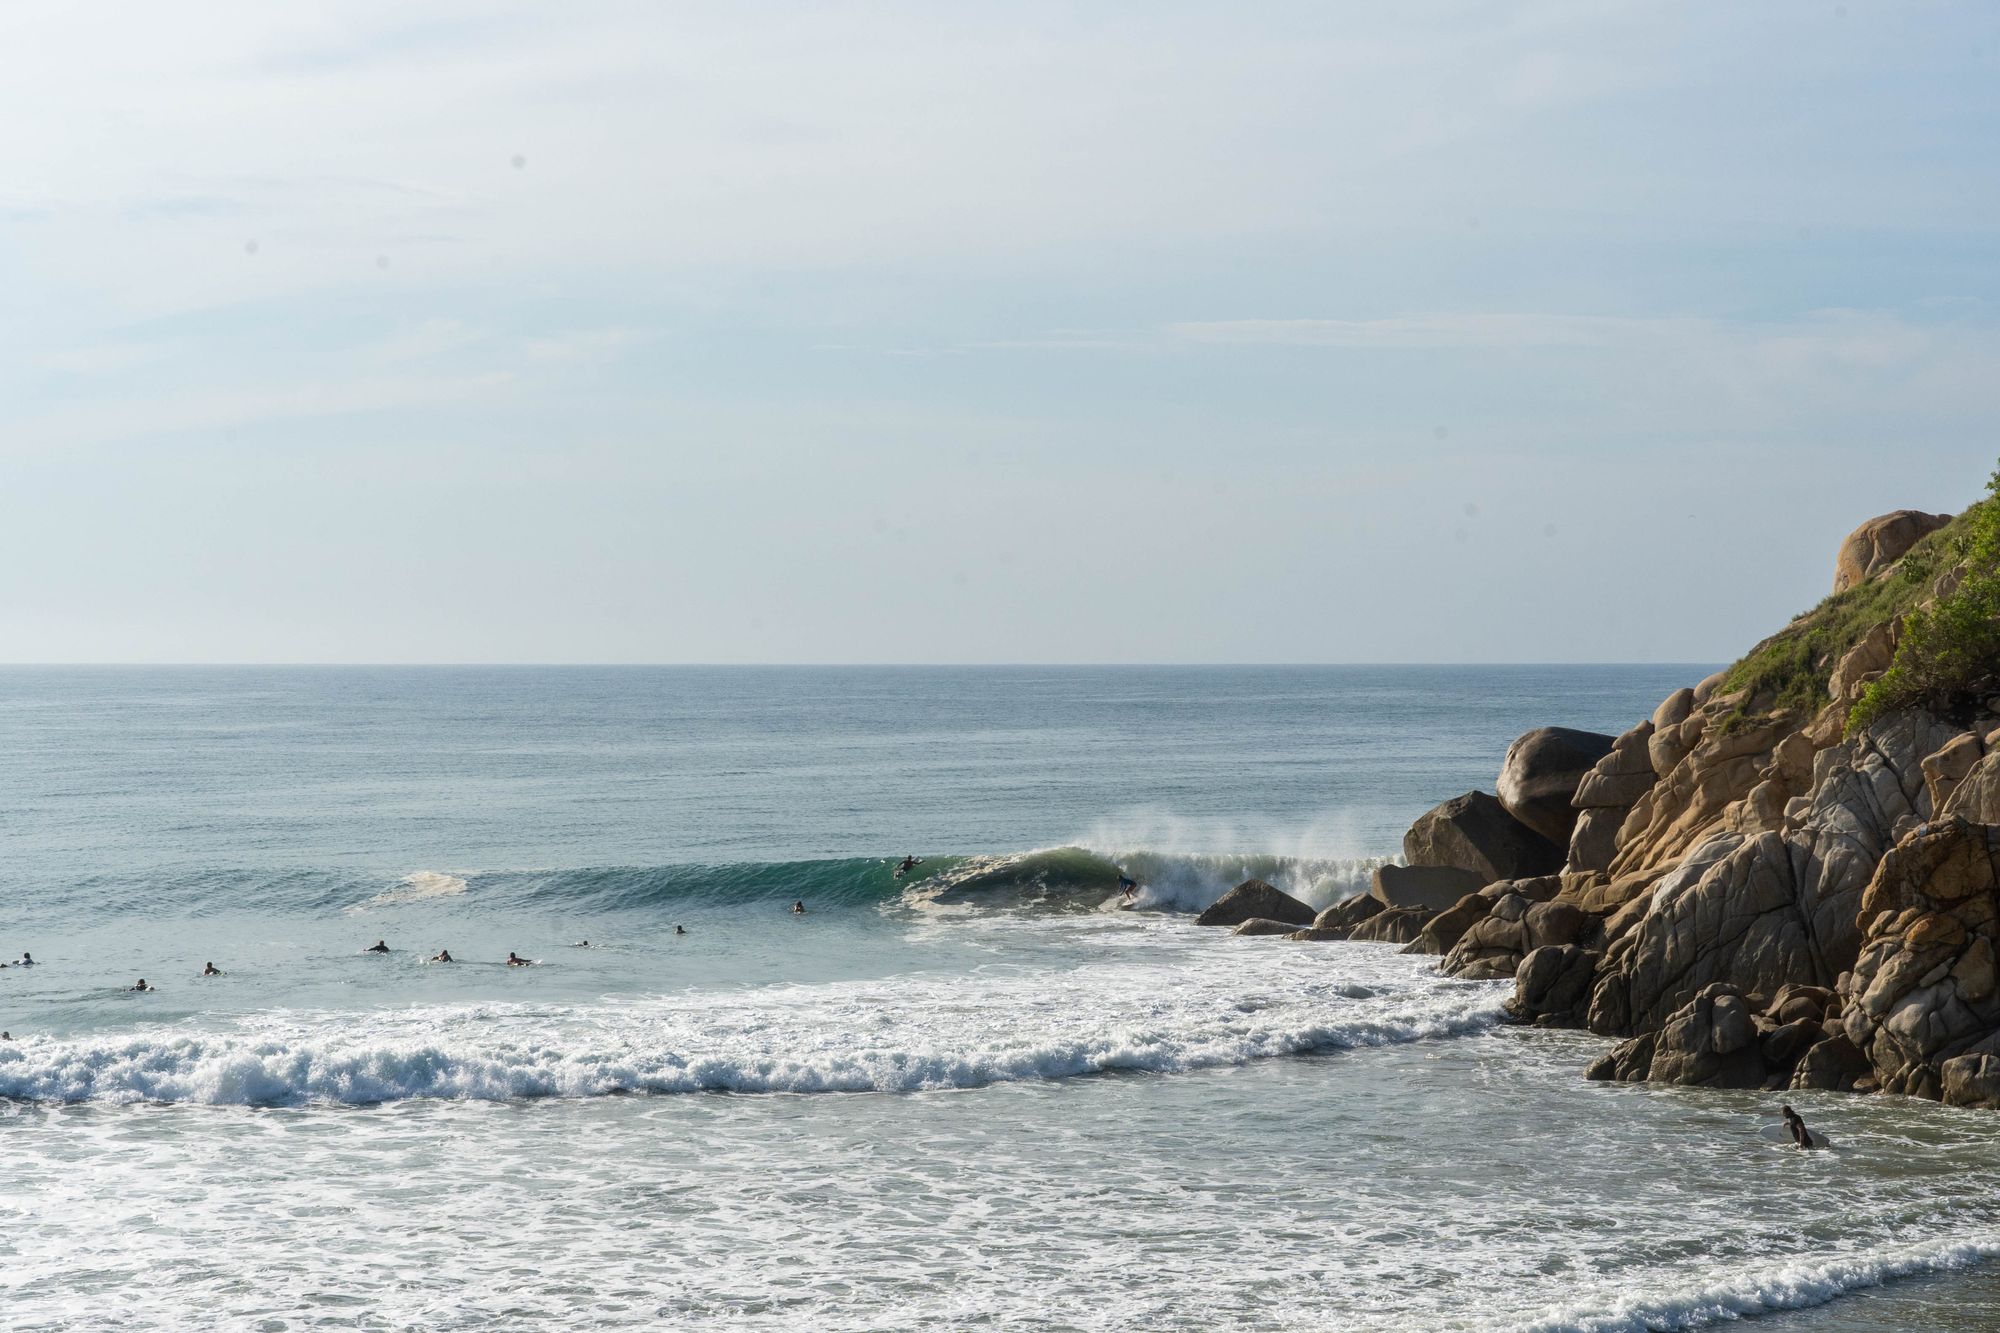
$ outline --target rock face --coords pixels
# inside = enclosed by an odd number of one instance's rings
[[[1556,846],[1567,847],[1579,816],[1572,802],[1584,780],[1598,762],[1613,751],[1615,737],[1560,727],[1543,727],[1524,734],[1510,746],[1496,784],[1497,799],[1509,814]]]
[[[1468,894],[1477,892],[1487,882],[1474,872],[1448,866],[1406,866],[1384,865],[1373,871],[1370,895],[1387,908],[1419,908],[1427,914],[1444,911]]]
[[[1261,880],[1250,879],[1234,888],[1200,914],[1195,924],[1209,926],[1238,926],[1257,917],[1288,924],[1290,930],[1312,924],[1316,914],[1312,908]]]
[[[1844,538],[1838,553],[1833,591],[1839,593],[1865,581],[1890,566],[1925,536],[1949,523],[1952,516],[1912,510],[1898,510],[1867,521]]]
[[[1985,1059],[2000,1054],[2000,985],[1996,985],[1996,940],[2000,940],[2000,828],[1949,817],[1915,829],[1885,857],[1866,890],[1859,913],[1865,934],[1856,963],[1841,985],[1844,1033],[1867,1059],[1882,1089],[1985,1105],[1992,1100]]]
[[[1952,728],[1921,713],[1902,713],[1815,756],[1813,789],[1793,827],[1780,831],[1719,832],[1697,847],[1654,885],[1643,917],[1610,947],[1591,1006],[1590,1027],[1609,1036],[1657,1028],[1708,986],[1720,981],[1748,994],[1771,995],[1789,981],[1829,986],[1854,963],[1862,938],[1854,917],[1869,879],[1900,829],[1930,815],[1922,760],[1952,738]]]
[[[1580,782],[1571,802],[1578,815],[1570,838],[1564,870],[1571,873],[1600,873],[1608,870],[1616,854],[1619,833],[1632,808],[1658,781],[1648,747],[1656,726],[1649,718],[1619,736]]]
[[[1494,796],[1475,790],[1446,802],[1418,818],[1404,837],[1404,856],[1410,867],[1454,867],[1481,876],[1480,883],[1552,873],[1560,867],[1564,854],[1556,844],[1516,820]]]

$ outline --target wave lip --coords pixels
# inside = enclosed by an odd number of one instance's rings
[[[823,906],[894,905],[920,907],[943,904],[1089,910],[1120,904],[1119,878],[1128,874],[1141,884],[1134,906],[1168,911],[1200,911],[1246,878],[1262,878],[1309,903],[1321,907],[1366,890],[1371,872],[1384,858],[1330,858],[1261,854],[1215,854],[1061,846],[1000,854],[932,856],[905,878],[894,875],[895,858],[871,858],[451,873],[421,869],[348,909],[358,911],[471,897],[486,904],[633,911],[797,899]]]

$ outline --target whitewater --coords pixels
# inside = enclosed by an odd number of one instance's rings
[[[2000,1151],[1990,1117],[1923,1104],[1802,1093],[1801,1110],[1839,1151],[1801,1155],[1761,1138],[1769,1097],[1584,1083],[1597,1038],[1506,1027],[1503,984],[1455,982],[1388,946],[1248,940],[1192,926],[1190,912],[1250,875],[1323,905],[1360,891],[1414,812],[1489,779],[1511,735],[1545,721],[1616,730],[1702,668],[792,670],[20,670],[0,672],[1,956],[38,962],[0,970],[0,1215],[9,1328],[387,1328],[1694,1329],[1749,1320],[1780,1329],[1981,1328],[2000,1248]]]

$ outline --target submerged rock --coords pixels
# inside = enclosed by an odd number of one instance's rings
[[[1233,934],[1247,936],[1285,936],[1291,934],[1299,928],[1293,923],[1265,918],[1251,918],[1234,927]]]
[[[1238,926],[1255,918],[1264,918],[1288,924],[1290,930],[1311,924],[1316,914],[1314,909],[1262,880],[1251,879],[1233,888],[1199,915],[1195,924],[1207,926]]]

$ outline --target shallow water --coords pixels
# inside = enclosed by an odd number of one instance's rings
[[[658,1327],[1317,1329],[1689,1328],[1749,1316],[1789,1329],[1964,1328],[2000,1247],[2000,1136],[1991,1117],[1923,1104],[1803,1094],[1794,1102],[1837,1149],[1805,1155],[1758,1137],[1776,1113],[1766,1096],[1589,1085],[1578,1072],[1603,1042],[1496,1025],[1503,986],[1450,982],[1388,947],[1235,939],[1172,912],[1116,912],[1115,868],[1138,870],[1156,907],[1192,906],[1252,870],[1323,901],[1351,889],[1417,810],[1489,777],[1510,735],[1546,719],[1616,729],[1700,668],[1235,672],[0,673],[0,785],[10,933],[43,964],[0,971],[0,1144],[0,1260],[11,1327],[333,1328]],[[928,860],[900,883],[885,860],[907,849]]]

